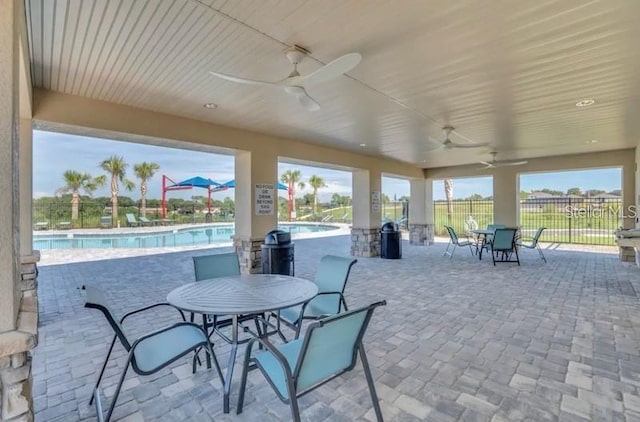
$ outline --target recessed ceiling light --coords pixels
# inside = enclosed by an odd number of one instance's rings
[[[585,99],[576,103],[576,106],[579,107],[587,107],[592,105],[595,104],[595,100],[591,99]]]
[[[359,144],[360,147],[366,147],[366,144],[364,143]]]
[[[594,139],[587,141],[584,143],[589,144],[593,144],[598,143],[598,140]]]
[[[219,106],[217,104],[213,103],[206,103],[202,106],[205,108],[210,109],[215,109]]]

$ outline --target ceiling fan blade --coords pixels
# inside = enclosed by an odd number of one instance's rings
[[[523,165],[528,163],[529,162],[525,160],[522,160],[518,161],[502,161],[498,162],[499,165],[504,166],[516,166]]]
[[[310,85],[320,83],[337,77],[348,72],[354,68],[360,63],[362,56],[358,53],[349,53],[334,60],[306,76],[302,76],[302,82],[306,85]]]
[[[466,144],[461,144],[450,142],[447,147],[454,148],[477,148],[486,147],[490,144],[486,143]]]
[[[284,89],[288,94],[293,95],[297,98],[298,102],[306,109],[309,111],[316,111],[320,109],[320,105],[310,96],[308,94],[304,88],[297,86],[292,87],[288,87]]]
[[[493,167],[494,163],[484,161],[480,161],[479,163],[485,165],[486,167],[484,168],[488,168]]]
[[[210,71],[209,73],[215,76],[228,81],[238,83],[250,85],[272,86],[276,86],[279,84],[265,81],[254,80],[243,78],[238,77],[221,73]]]

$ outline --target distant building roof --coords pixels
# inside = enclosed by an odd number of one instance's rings
[[[618,195],[616,195],[608,193],[603,193],[596,195],[593,197],[598,198],[614,199],[618,199],[621,197]]]
[[[530,193],[530,198],[553,198],[557,197],[557,196],[544,192],[538,191],[534,191]]]

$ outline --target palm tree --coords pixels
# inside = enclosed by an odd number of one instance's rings
[[[77,172],[73,170],[68,170],[64,172],[63,177],[65,185],[57,190],[56,193],[59,194],[71,193],[72,197],[71,201],[72,207],[71,219],[76,220],[78,219],[80,196],[80,192],[83,191],[89,196],[100,186],[104,184],[105,180],[104,176],[100,176],[96,178],[92,178],[91,174]]]
[[[142,162],[134,165],[134,171],[136,175],[141,181],[140,185],[141,199],[141,211],[140,209],[141,216],[146,217],[146,204],[147,184],[148,180],[152,178],[156,171],[160,169],[160,165],[156,163],[152,162]]]
[[[282,182],[288,185],[288,221],[292,221],[292,214],[295,210],[295,189],[297,185],[300,189],[304,189],[305,183],[301,181],[301,172],[298,170],[287,170],[282,174],[281,179]]]
[[[315,214],[317,213],[318,195],[318,190],[327,186],[324,181],[321,177],[316,175],[312,175],[309,179],[309,184],[313,190],[314,201],[313,208],[313,213]]]
[[[450,179],[444,179],[444,185],[445,195],[447,203],[447,217],[448,225],[451,225],[452,221],[453,207],[453,181]]]
[[[126,190],[132,191],[135,186],[133,182],[125,178],[126,172],[128,165],[121,156],[114,155],[105,160],[100,163],[100,167],[111,175],[111,192],[112,214],[112,224],[116,226],[118,218],[118,200],[119,186],[118,182],[122,182]]]

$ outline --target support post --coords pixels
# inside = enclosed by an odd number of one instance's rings
[[[351,234],[351,254],[355,256],[374,257],[380,255],[380,240],[381,214],[382,199],[381,196],[381,175],[380,171],[372,169],[361,169],[354,171],[352,179],[353,189],[353,224]]]
[[[408,221],[409,235],[409,241],[411,245],[417,245],[422,246],[434,244],[434,230],[433,221],[429,222],[428,216],[433,216],[432,183],[423,178],[415,178],[410,180],[409,223]]]

